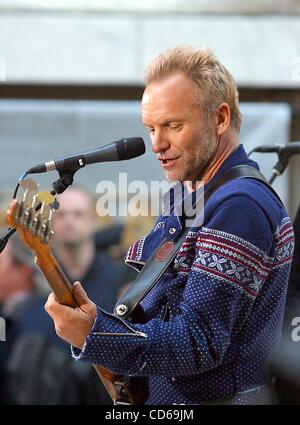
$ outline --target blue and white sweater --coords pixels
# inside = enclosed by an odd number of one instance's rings
[[[234,179],[217,190],[211,197],[205,206],[203,226],[190,230],[173,264],[142,302],[147,319],[146,324],[135,324],[110,315],[99,308],[96,320],[82,350],[72,349],[74,358],[100,365],[118,374],[149,377],[149,397],[146,404],[196,404],[235,395],[235,404],[255,404],[255,391],[249,391],[269,383],[268,361],[280,338],[288,279],[294,244],[292,224],[285,210],[272,192],[261,182],[251,179]],[[176,230],[171,237],[175,240],[182,231],[181,222],[175,214],[161,217],[151,232],[131,247],[126,258],[127,263],[142,266],[167,233],[170,238],[169,229],[173,226]],[[241,144],[223,164],[215,177],[235,165],[246,164],[258,168],[257,164],[249,159]],[[166,303],[169,309],[169,319],[164,321]],[[121,334],[112,337],[111,333]]]

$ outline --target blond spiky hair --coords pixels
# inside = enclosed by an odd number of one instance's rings
[[[199,89],[201,105],[207,113],[212,112],[220,103],[225,102],[229,104],[231,117],[231,126],[239,133],[241,124],[241,114],[239,108],[239,96],[235,80],[227,69],[219,62],[210,49],[203,47],[199,48],[183,45],[167,50],[159,55],[150,63],[145,72],[146,83],[149,84],[154,81],[159,81],[177,72],[181,72],[193,80]]]

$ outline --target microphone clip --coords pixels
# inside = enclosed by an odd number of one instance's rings
[[[60,178],[51,184],[53,189],[51,192],[52,195],[59,194],[63,193],[68,187],[72,185],[75,173],[79,168],[75,169],[66,169],[60,170],[58,171],[60,176]],[[0,237],[0,254],[1,254],[3,250],[4,250],[10,237],[16,232],[16,228],[9,228],[5,234],[1,236]],[[36,207],[36,210],[40,208],[41,204]]]
[[[60,194],[64,192],[67,188],[73,184],[74,176],[75,172],[79,169],[78,168],[76,169],[66,169],[60,170],[58,171],[60,178],[54,182],[52,184],[53,190],[54,190],[56,194]]]
[[[279,152],[281,151],[277,152],[278,157],[278,161],[277,162],[274,166],[272,170],[272,175],[269,181],[270,184],[272,184],[276,177],[277,177],[283,174],[287,167],[288,167],[291,156],[289,153]]]

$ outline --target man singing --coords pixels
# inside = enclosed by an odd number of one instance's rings
[[[293,251],[293,232],[290,220],[283,206],[268,186],[258,180],[249,178],[235,178],[218,188],[205,204],[203,224],[191,228],[174,261],[155,286],[140,303],[146,317],[144,323],[133,323],[108,314],[91,302],[78,281],[74,286],[74,296],[81,308],[73,309],[59,304],[51,293],[45,308],[53,318],[58,335],[71,344],[74,358],[100,365],[118,374],[139,376],[148,378],[148,397],[145,404],[254,404],[265,403],[270,379],[268,368],[270,357],[280,339],[287,284]],[[232,76],[208,49],[179,46],[162,53],[150,63],[146,71],[146,86],[142,100],[142,120],[149,132],[153,150],[170,181],[178,181],[192,192],[196,190],[198,181],[210,184],[226,171],[238,165],[247,165],[258,169],[257,164],[249,159],[238,139],[241,122],[236,84]],[[141,269],[165,235],[175,242],[183,231],[183,220],[171,207],[171,214],[161,216],[151,232],[131,247],[125,260],[128,264]]]

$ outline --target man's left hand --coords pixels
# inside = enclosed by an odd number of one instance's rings
[[[82,349],[85,342],[86,338],[90,331],[94,322],[97,312],[96,306],[89,298],[79,282],[75,282],[73,286],[73,295],[79,307],[74,308],[63,305],[58,302],[53,293],[50,294],[46,303],[45,308],[54,321],[57,335],[75,347]]]

